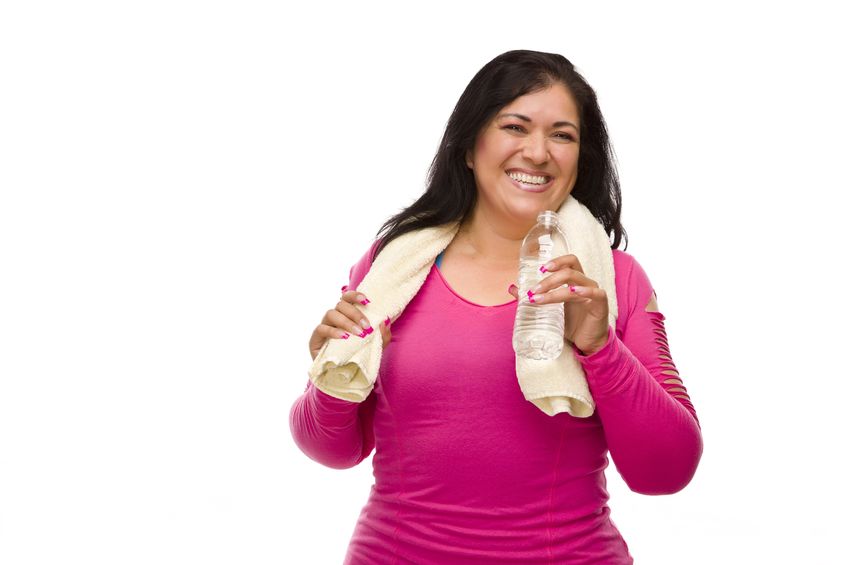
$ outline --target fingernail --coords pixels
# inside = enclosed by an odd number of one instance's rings
[[[341,339],[348,339],[350,336],[350,334],[346,333],[344,333],[341,337]]]
[[[384,322],[384,326],[387,327],[391,324],[390,316],[389,318],[388,316]]]
[[[534,294],[538,294],[542,289],[541,290],[541,285],[535,285],[531,290],[532,293]]]
[[[576,291],[576,290],[575,286],[569,285],[569,288],[570,292],[575,293]]]
[[[341,288],[341,292],[343,293],[347,291],[348,289],[348,285],[343,285]]]
[[[367,332],[368,332],[370,328],[371,330],[369,321],[366,319],[362,319],[359,325]]]
[[[365,299],[360,301],[360,302],[362,305],[366,305],[370,303],[370,300],[366,298]]]
[[[373,327],[368,327],[367,329],[366,327],[365,333],[366,335],[370,335],[374,331]]]
[[[534,294],[532,290],[528,290],[527,294],[528,296],[528,298],[531,303],[535,303],[535,301],[533,297]]]
[[[543,273],[546,273],[547,271],[547,269],[545,265],[542,265],[539,270]]]
[[[352,333],[359,335],[360,337],[364,337],[365,333],[359,326],[354,325],[352,329]]]
[[[511,284],[508,288],[508,291],[512,291],[513,289],[517,289],[517,286],[515,284]]]

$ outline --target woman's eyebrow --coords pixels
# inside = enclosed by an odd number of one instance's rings
[[[514,113],[505,113],[498,116],[499,119],[507,116],[515,117],[528,123],[532,123],[532,120],[528,117],[520,114]],[[553,124],[553,127],[557,127],[570,126],[579,132],[579,128],[574,124],[568,121],[558,121]]]

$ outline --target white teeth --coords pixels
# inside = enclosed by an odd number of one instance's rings
[[[549,177],[528,175],[520,172],[507,172],[508,175],[515,180],[529,184],[544,184],[549,181]]]

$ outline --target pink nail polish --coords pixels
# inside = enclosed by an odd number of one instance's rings
[[[343,293],[347,291],[348,289],[348,285],[343,285],[341,288],[341,292]]]
[[[348,339],[350,336],[350,334],[348,333],[344,333],[341,337],[341,339]]]
[[[547,270],[544,264],[540,267],[540,271],[543,273],[546,273],[547,271]]]
[[[384,322],[384,324],[387,328],[391,323],[390,316],[389,318],[388,316]]]
[[[368,332],[367,331],[363,331],[362,333],[356,335],[361,338],[365,338],[368,334]]]
[[[528,296],[528,298],[531,303],[535,303],[534,297],[533,299],[534,293],[533,294],[532,290],[528,290],[527,294]]]
[[[575,293],[576,291],[575,287],[571,285],[569,285],[569,289],[571,293]]]
[[[374,331],[373,327],[369,327],[364,330],[364,331],[366,335],[370,335]]]
[[[361,304],[366,305],[370,303],[370,300],[366,298],[367,299],[363,299],[365,300],[360,301]]]

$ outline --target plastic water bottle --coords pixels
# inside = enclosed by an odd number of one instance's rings
[[[513,335],[513,348],[518,356],[540,360],[557,358],[561,353],[564,343],[564,303],[538,304],[531,303],[526,293],[542,279],[550,275],[540,272],[541,266],[556,257],[569,253],[569,246],[559,223],[559,216],[551,210],[539,214],[536,224],[528,233],[522,243],[518,280],[519,296]]]

